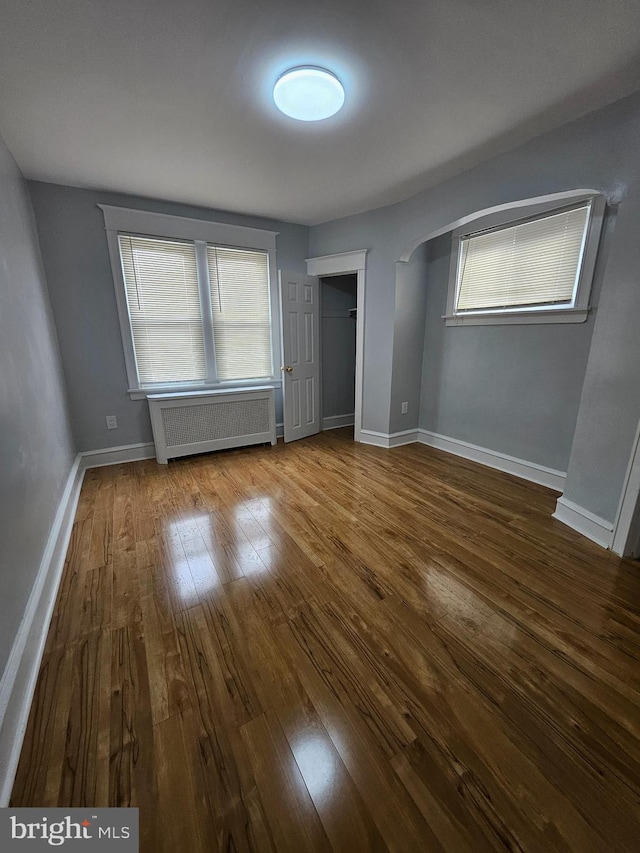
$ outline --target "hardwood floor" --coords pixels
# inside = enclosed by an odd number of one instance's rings
[[[289,445],[225,452],[157,465],[154,460],[87,471],[13,792],[13,806],[139,805],[143,853],[162,851],[407,851],[634,851],[640,849],[640,565],[612,556],[551,518],[556,493],[420,445],[384,450],[354,444],[344,430]]]

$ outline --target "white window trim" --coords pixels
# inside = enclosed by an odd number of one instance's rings
[[[275,373],[275,366],[280,363],[280,327],[278,309],[277,276],[275,250],[278,232],[229,224],[106,205],[98,205],[104,216],[108,247],[111,265],[128,382],[128,392],[132,400],[144,399],[151,394],[251,387],[257,384],[281,383],[280,375]],[[272,353],[274,373],[270,376],[250,379],[212,382],[183,382],[141,386],[138,380],[135,355],[130,325],[118,240],[118,232],[132,233],[145,236],[189,240],[196,244],[196,254],[199,272],[203,261],[201,247],[206,243],[233,248],[240,248],[267,251],[268,257],[272,333]],[[205,340],[208,326],[205,318]]]
[[[590,311],[589,303],[605,209],[605,199],[601,193],[579,190],[549,197],[520,201],[512,207],[469,220],[453,231],[446,314],[442,316],[447,326],[560,323],[584,323]],[[565,307],[552,306],[503,309],[485,309],[460,313],[455,311],[461,238],[476,232],[517,223],[529,218],[538,216],[589,201],[591,210],[584,248],[580,274],[573,303]]]

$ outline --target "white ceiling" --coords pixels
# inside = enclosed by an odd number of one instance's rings
[[[396,201],[534,135],[640,88],[640,0],[246,0],[0,0],[0,130],[27,178],[119,191],[312,224]],[[339,115],[316,124],[299,123],[278,114],[270,99],[271,86],[282,71],[299,64],[325,65],[343,79],[348,101]]]

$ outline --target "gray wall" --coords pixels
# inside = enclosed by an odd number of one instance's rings
[[[67,415],[66,396],[56,338],[27,187],[5,144],[0,139],[0,673],[4,670],[37,574],[51,527],[75,454]]]
[[[393,350],[393,320],[395,312],[395,272],[396,248],[389,224],[391,208],[381,208],[376,210],[313,227],[310,231],[310,253],[312,257],[353,250],[368,249],[364,316],[365,322],[363,371],[363,415],[362,426],[368,430],[388,432]]]
[[[427,317],[423,363],[420,426],[424,429],[462,440],[562,471],[567,471],[595,318],[595,310],[584,324],[556,324],[446,327],[441,318],[445,315],[450,263],[451,237],[449,233],[431,241],[427,279]],[[606,253],[615,217],[608,216],[591,301],[597,307]]]
[[[590,352],[569,465],[565,497],[609,521],[614,522],[640,416],[640,158],[637,153],[640,136],[640,116],[627,128],[634,137],[635,152],[625,174],[628,181],[628,194],[618,208],[616,226]]]
[[[391,395],[390,406],[390,433],[414,429],[419,426],[422,370],[422,359],[415,356],[424,349],[427,296],[428,254],[427,245],[423,244],[413,254],[409,262],[398,263],[396,269],[396,295]],[[407,414],[402,414],[402,405],[405,401],[408,405]]]
[[[127,379],[112,276],[104,228],[104,220],[98,204],[108,204],[279,231],[277,242],[277,264],[279,268],[306,273],[305,259],[308,255],[308,228],[304,226],[118,194],[60,186],[30,181],[29,186],[35,214],[68,389],[70,410],[76,444],[80,451],[152,441],[152,434],[146,400],[132,401],[127,393]],[[107,431],[104,416],[114,414],[118,417],[118,430]],[[281,394],[277,391],[277,420],[282,421]]]
[[[576,398],[580,393],[580,375],[587,345],[583,329],[562,325],[558,334],[538,328],[541,343],[534,345],[539,357],[548,342],[557,361],[568,355],[573,359],[573,378],[553,390],[564,432],[558,443],[547,425],[535,438],[529,430],[520,440],[515,432],[490,443],[486,416],[464,433],[466,440],[504,452],[561,468],[566,464],[570,422],[577,421],[565,494],[568,498],[607,519],[613,520],[640,413],[640,340],[638,314],[640,302],[638,229],[640,225],[640,203],[638,141],[640,134],[640,93],[625,99],[542,136],[398,204],[317,226],[311,229],[310,251],[313,256],[370,247],[367,268],[367,307],[365,319],[364,429],[389,431],[392,395],[391,358],[395,338],[404,332],[394,320],[395,290],[395,263],[414,239],[428,235],[467,214],[498,204],[569,189],[594,188],[614,199],[624,197],[615,215],[598,308],[585,331],[593,336],[576,420]],[[531,371],[526,347],[520,345],[527,334],[524,327],[505,327],[501,349],[513,354],[514,370],[526,381]],[[469,363],[478,353],[481,327],[450,330],[472,333],[461,338],[460,363]],[[422,407],[430,425],[436,422],[423,386]],[[518,416],[521,427],[526,422],[525,409]],[[413,356],[421,361],[425,353],[416,351]],[[476,392],[474,405],[483,405]],[[454,419],[449,413],[446,430]],[[439,392],[450,395],[449,388]]]
[[[355,275],[325,277],[321,283],[322,325],[322,418],[353,413],[355,404],[356,320],[349,315],[349,309],[356,307],[357,289],[357,279]]]

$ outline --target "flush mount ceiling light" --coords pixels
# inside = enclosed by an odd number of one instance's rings
[[[275,104],[285,115],[301,121],[316,121],[328,118],[338,112],[344,104],[345,97],[344,88],[336,76],[325,69],[310,66],[293,68],[281,75],[274,86],[273,95]]]

